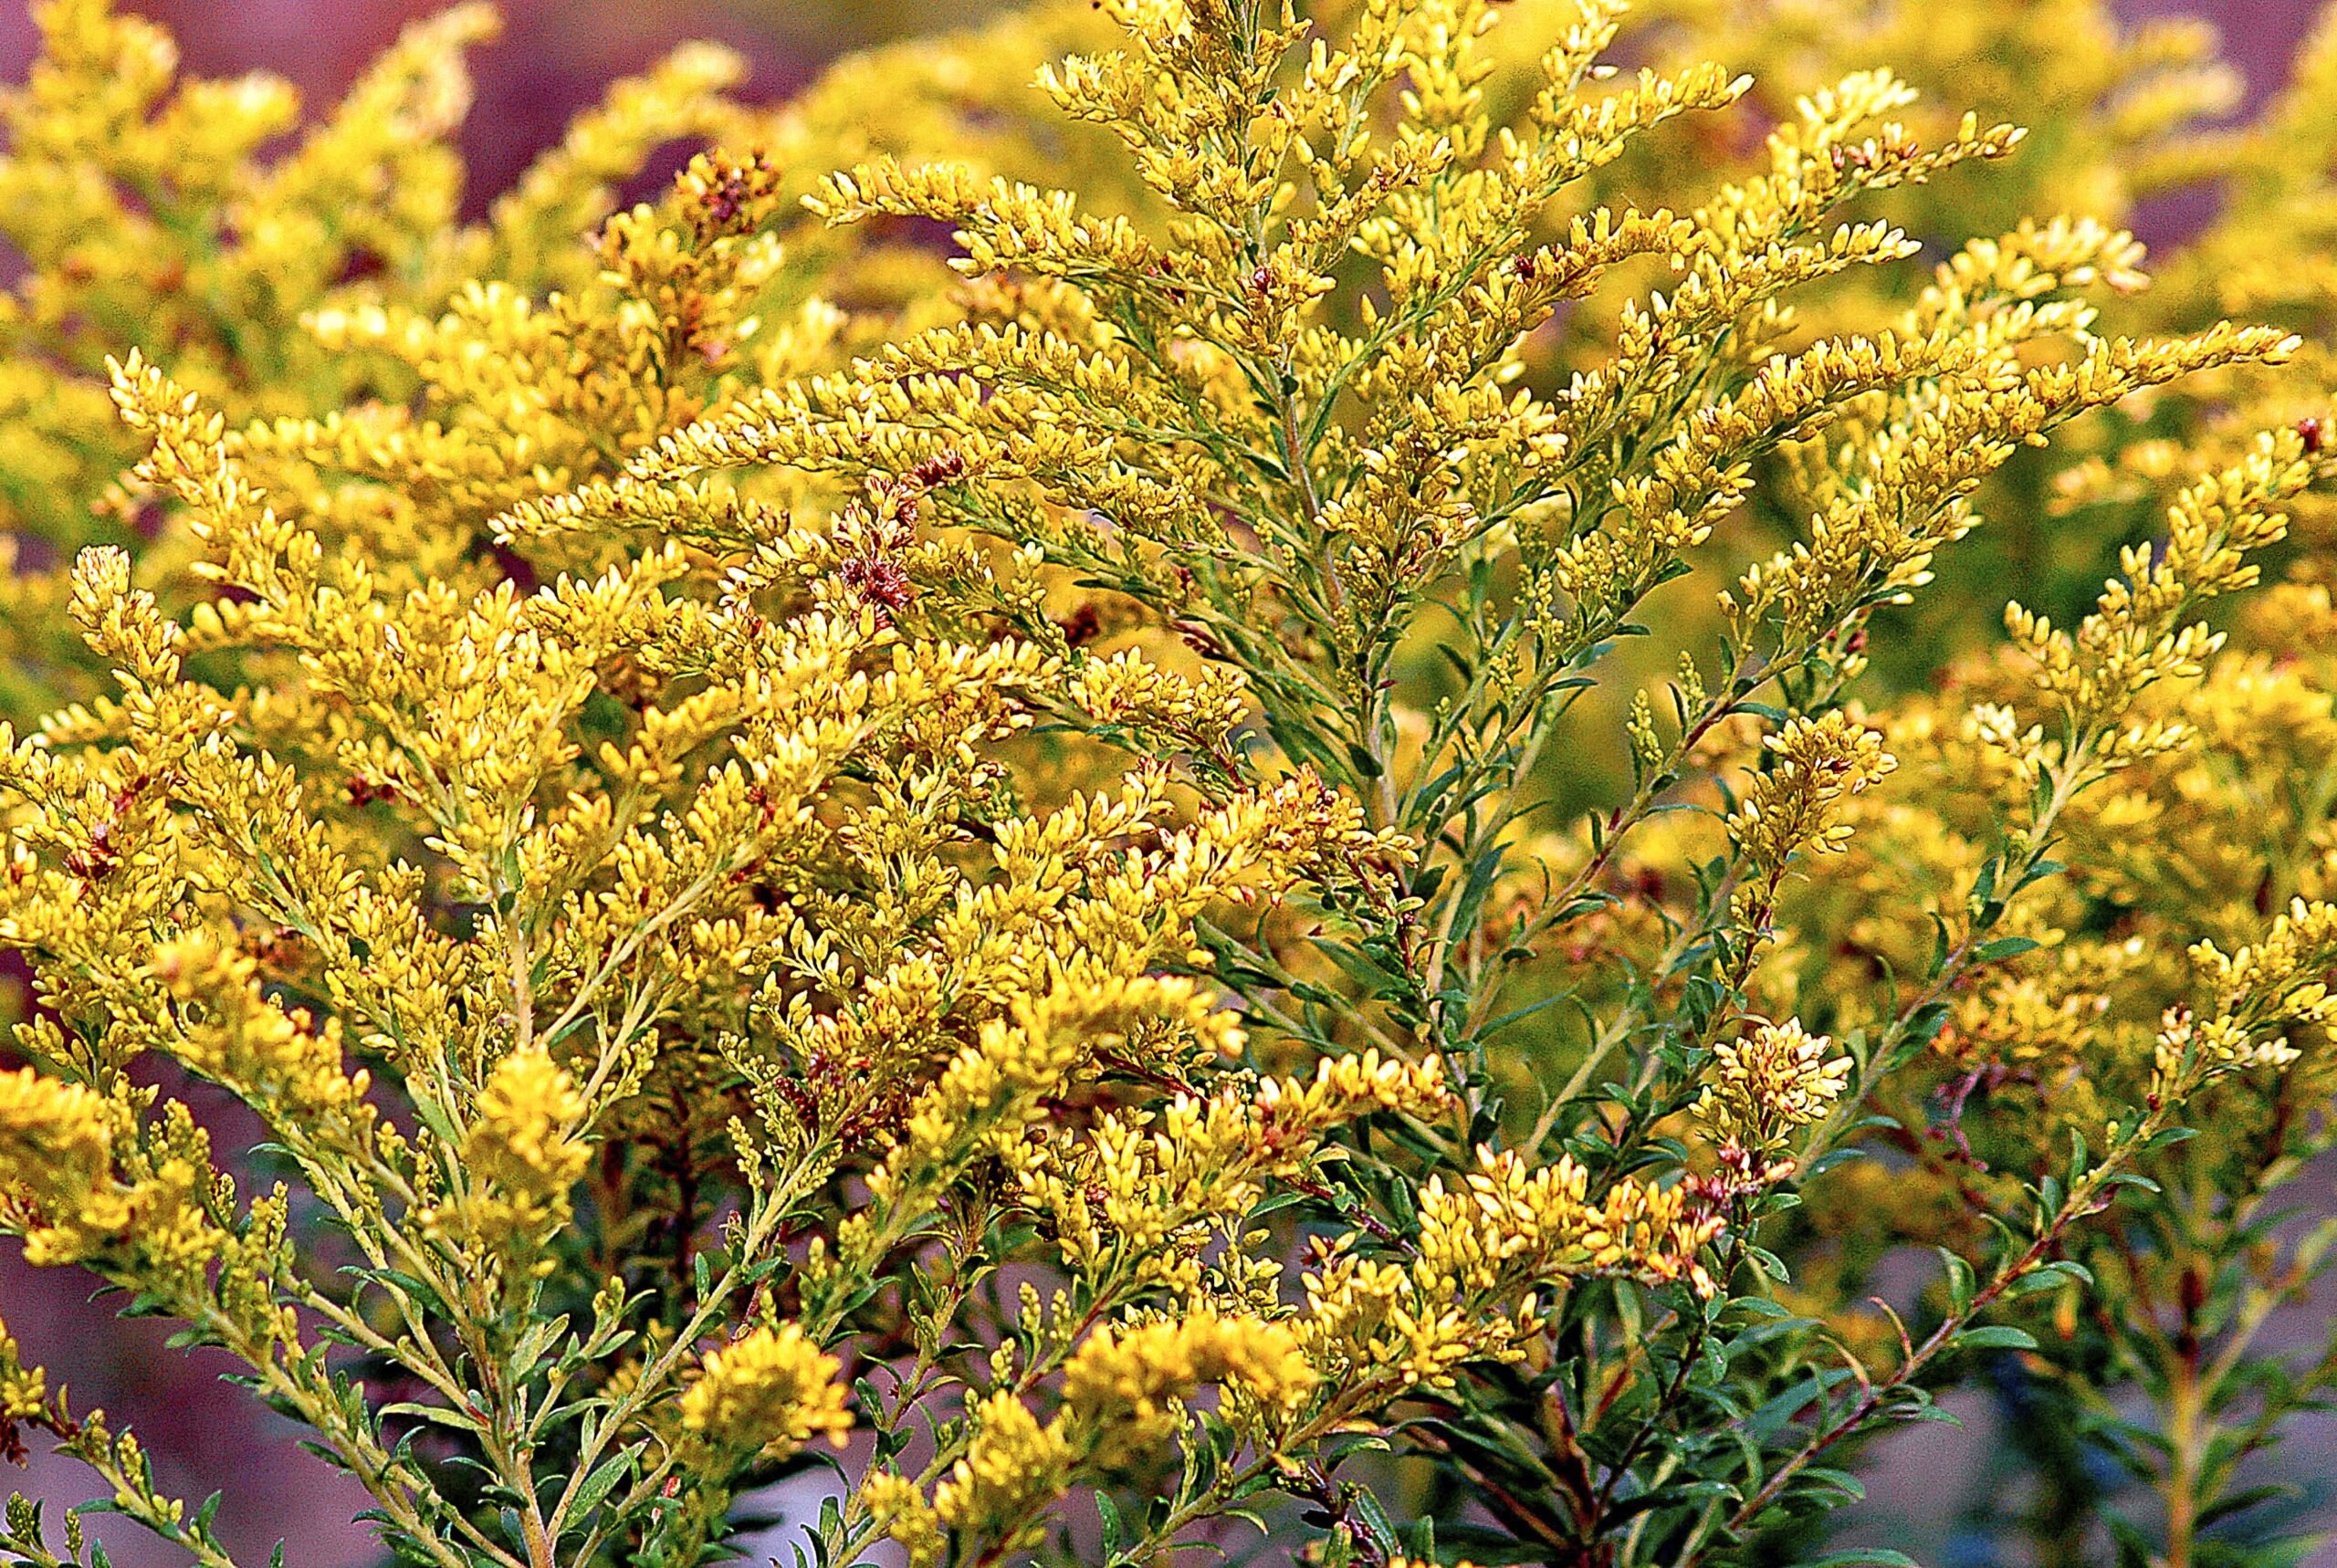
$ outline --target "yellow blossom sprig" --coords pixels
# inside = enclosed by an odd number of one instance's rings
[[[575,1134],[588,1106],[571,1076],[539,1045],[517,1050],[498,1064],[478,1091],[474,1115],[461,1148],[461,1183],[446,1201],[422,1218],[426,1229],[454,1232],[467,1247],[480,1248],[535,1274],[549,1273],[554,1265],[540,1254],[550,1239],[567,1226],[572,1214],[571,1190],[591,1157],[591,1146]]]
[[[1342,1246],[1321,1259],[1304,1277],[1310,1304],[1299,1322],[1317,1364],[1399,1389],[1448,1387],[1471,1362],[1514,1360],[1548,1326],[1536,1291],[1609,1273],[1662,1284],[1680,1280],[1708,1294],[1713,1282],[1695,1253],[1720,1232],[1722,1220],[1682,1186],[1657,1188],[1625,1179],[1593,1199],[1588,1171],[1568,1158],[1537,1170],[1514,1153],[1485,1149],[1460,1183],[1448,1189],[1440,1176],[1421,1193],[1420,1238],[1411,1263],[1359,1257]]]
[[[760,1326],[705,1357],[697,1378],[681,1396],[683,1427],[707,1445],[754,1449],[765,1461],[785,1458],[814,1436],[823,1436],[840,1448],[853,1423],[836,1378],[842,1363],[808,1342],[798,1325],[789,1323],[775,1329]]]
[[[1755,780],[1726,823],[1740,853],[1762,874],[1772,875],[1797,855],[1839,852],[1850,838],[1850,827],[1841,820],[1844,804],[1888,778],[1897,762],[1883,747],[1881,737],[1838,710],[1818,718],[1797,717],[1763,742],[1770,765]]]
[[[1797,1128],[1822,1121],[1846,1089],[1852,1064],[1848,1055],[1829,1055],[1835,1047],[1828,1036],[1807,1033],[1797,1018],[1780,1025],[1764,1024],[1742,1041],[1723,1041],[1713,1048],[1713,1079],[1695,1105],[1696,1115],[1722,1137],[1739,1140],[1755,1149],[1770,1149]]]
[[[1267,1078],[1254,1083],[1232,1082],[1205,1100],[1179,1093],[1158,1113],[1113,1113],[1085,1138],[1006,1143],[999,1155],[1020,1186],[1019,1202],[1053,1229],[1065,1264],[1093,1301],[1113,1302],[1126,1291],[1167,1285],[1189,1294],[1201,1288],[1202,1252],[1221,1227],[1240,1225],[1273,1186],[1323,1192],[1322,1167],[1337,1155],[1324,1148],[1325,1136],[1359,1116],[1383,1112],[1428,1119],[1447,1110],[1449,1096],[1440,1062],[1413,1067],[1368,1052],[1359,1057],[1321,1060],[1311,1080]]]
[[[53,1399],[45,1399],[37,1369],[27,1375],[17,1364],[14,1343],[0,1327],[0,1456],[21,1465],[26,1458],[16,1423],[21,1420],[38,1424],[58,1438],[57,1452],[84,1462],[110,1487],[110,1511],[136,1521],[162,1540],[186,1552],[203,1568],[235,1568],[235,1563],[213,1528],[214,1509],[208,1506],[191,1512],[183,1500],[163,1495],[155,1487],[151,1457],[132,1432],[112,1430],[100,1410],[75,1419],[67,1410],[61,1390]],[[12,1494],[0,1522],[0,1544],[19,1561],[43,1568],[87,1568],[103,1550],[85,1531],[79,1509],[67,1512],[61,1555],[51,1545],[37,1508],[20,1494]]]
[[[870,1517],[918,1562],[938,1561],[948,1541],[980,1543],[991,1554],[1021,1549],[1039,1537],[1043,1510],[1084,1474],[1107,1469],[1184,1425],[1187,1401],[1208,1385],[1219,1386],[1229,1404],[1221,1409],[1241,1436],[1254,1439],[1297,1412],[1316,1388],[1318,1378],[1290,1327],[1281,1322],[1207,1312],[1099,1331],[1084,1341],[1064,1366],[1062,1406],[1044,1423],[1011,1389],[994,1392],[973,1406],[963,1454],[949,1463],[929,1496],[907,1478],[887,1471],[863,1497]]]
[[[2204,1020],[2184,1009],[2170,1009],[2159,1031],[2147,1103],[2112,1123],[2101,1156],[2090,1158],[2080,1142],[2065,1178],[2048,1178],[2031,1190],[2036,1204],[2026,1243],[2003,1260],[1984,1283],[1960,1258],[1951,1261],[1951,1312],[1920,1343],[1912,1343],[1888,1380],[1870,1383],[1839,1412],[1829,1408],[1806,1442],[1768,1470],[1760,1487],[1725,1522],[1738,1528],[1755,1517],[1801,1469],[1886,1409],[1917,1399],[1918,1377],[1932,1362],[1965,1343],[1975,1318],[2043,1270],[2070,1227],[2106,1207],[2121,1188],[2145,1181],[2132,1169],[2142,1157],[2187,1135],[2174,1119],[2180,1103],[2220,1077],[2251,1069],[2278,1071],[2295,1057],[2272,1030],[2285,1020],[2320,1021],[2336,1013],[2321,977],[2337,956],[2337,906],[2300,903],[2270,924],[2259,943],[2229,956],[2204,944],[2193,961],[2211,989],[2212,1004]],[[2230,983],[2247,974],[2264,988],[2242,988]]]
[[[2252,942],[2227,955],[2206,940],[2193,946],[2189,955],[2196,976],[2213,1005],[2206,1019],[2195,1018],[2187,1009],[2169,1009],[2154,1043],[2149,1102],[2154,1107],[2229,1073],[2251,1069],[2279,1071],[2297,1061],[2300,1053],[2286,1039],[2268,1031],[2283,1021],[2319,1025],[2337,1017],[2337,1000],[2329,991],[2328,972],[2337,958],[2337,905],[2298,898]]]

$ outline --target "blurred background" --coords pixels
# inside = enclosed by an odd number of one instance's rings
[[[683,40],[707,39],[729,45],[753,62],[746,94],[759,102],[782,99],[839,54],[912,34],[966,23],[1000,5],[1001,0],[498,0],[504,34],[471,56],[477,92],[463,141],[473,178],[468,195],[476,212],[512,182],[540,151],[557,142],[570,115],[596,100],[611,78],[639,70]],[[294,81],[310,108],[333,102],[405,23],[445,8],[453,0],[131,0],[121,7],[157,19],[178,37],[185,69],[211,77],[265,68]],[[0,77],[21,78],[37,42],[26,0],[0,0]]]
[[[77,1410],[100,1406],[141,1435],[164,1490],[197,1498],[232,1482],[220,1532],[239,1558],[260,1563],[280,1537],[292,1568],[357,1568],[381,1560],[369,1529],[351,1521],[368,1500],[355,1483],[300,1449],[287,1428],[217,1378],[229,1367],[224,1355],[169,1351],[162,1324],[115,1319],[113,1301],[86,1300],[82,1275],[25,1269],[14,1243],[0,1243],[0,1310],[32,1359],[71,1387]],[[685,38],[714,38],[740,51],[753,65],[745,95],[758,102],[781,100],[848,50],[972,20],[1001,0],[500,0],[505,33],[472,57],[477,94],[463,139],[471,173],[467,207],[480,213],[613,78],[641,68]],[[1995,1480],[2021,1407],[2017,1389],[1954,1401],[1966,1427],[1923,1427],[1878,1453],[1872,1500],[1849,1521],[1853,1539],[1903,1550],[1933,1568],[1977,1568],[2000,1562],[1984,1522],[2002,1503]],[[155,17],[177,36],[188,70],[214,77],[262,67],[291,78],[311,106],[331,103],[405,22],[442,7],[437,0],[133,0],[125,7]],[[2257,100],[2284,81],[2295,47],[2321,0],[2122,0],[2118,9],[2133,19],[2189,13],[2216,22]],[[2299,1434],[2287,1451],[2310,1508],[2337,1532],[2337,1417]],[[0,1475],[0,1494],[16,1488],[46,1500],[52,1520],[87,1496],[88,1473],[74,1464],[37,1457],[28,1477]],[[163,1568],[183,1559],[137,1529],[92,1522],[119,1568]],[[22,77],[36,40],[25,0],[0,0],[0,78]],[[2169,203],[2147,215],[2145,240],[2190,227],[2211,195]],[[2307,1202],[2337,1210],[2324,1170]],[[2337,1568],[2336,1545],[2306,1561],[2310,1568]],[[2325,1321],[2337,1302],[2318,1301],[2305,1311]],[[810,1500],[773,1499],[783,1512]]]

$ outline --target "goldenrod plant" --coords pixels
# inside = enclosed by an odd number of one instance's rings
[[[1903,1563],[1824,1539],[1874,1438],[1997,1367],[2050,1391],[2134,1487],[2045,1490],[2036,1549],[2077,1563],[2098,1522],[2133,1563],[2291,1562],[2255,1461],[2337,1382],[2337,1351],[2287,1359],[2262,1331],[2319,1276],[2337,1224],[2283,1228],[2281,1188],[2323,1146],[2337,947],[2337,613],[2330,606],[2327,169],[2300,106],[2251,133],[2203,130],[2227,83],[2194,29],[2122,38],[2093,5],[1975,5],[1940,36],[1879,4],[1623,9],[1615,0],[1119,0],[1050,6],[856,61],[775,111],[733,102],[729,57],[695,48],[624,84],[472,225],[448,143],[483,9],[425,21],[305,134],[280,83],[177,81],[167,38],[98,0],[42,0],[43,58],[1,106],[0,211],[27,266],[0,319],[12,729],[0,734],[0,941],[30,973],[0,1086],[0,1228],[239,1362],[249,1390],[364,1487],[385,1549],[435,1568],[686,1565],[736,1552],[771,1483],[795,1476],[785,1551],[803,1564],[1161,1563],[1215,1551],[1329,1564]],[[0,1330],[0,1448],[44,1437],[91,1468],[107,1511],[221,1568],[220,1510],[162,1495],[135,1435],[73,1404]],[[2153,297],[2123,205],[2225,158],[2232,206]],[[2070,610],[2061,572],[1934,575],[2007,526],[2091,551],[2092,596]],[[100,1562],[83,1521],[13,1503],[0,1551],[36,1568]],[[613,186],[676,137],[703,144],[660,198],[616,210]],[[250,1107],[261,1142],[204,1126],[191,1078]],[[1999,54],[1986,115],[1936,100]],[[1878,1267],[1911,1241],[1936,1249],[1912,1294]]]

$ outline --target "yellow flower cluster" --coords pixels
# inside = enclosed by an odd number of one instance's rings
[[[1516,1360],[1546,1327],[1538,1292],[1578,1280],[1615,1274],[1655,1283],[1683,1282],[1700,1295],[1716,1289],[1697,1251],[1720,1234],[1724,1222],[1685,1185],[1657,1187],[1626,1178],[1593,1198],[1587,1172],[1567,1156],[1536,1169],[1514,1153],[1483,1149],[1458,1184],[1448,1189],[1441,1176],[1432,1176],[1420,1197],[1420,1241],[1410,1266],[1359,1257],[1342,1245],[1303,1276],[1309,1308],[1297,1321],[1313,1360],[1341,1374],[1399,1389],[1451,1387],[1459,1369],[1478,1359]]]
[[[2154,1103],[2188,1092],[2215,1077],[2248,1068],[2284,1069],[2298,1060],[2300,1051],[2271,1030],[2287,1021],[2322,1025],[2337,1018],[2337,997],[2331,994],[2328,977],[2337,961],[2337,904],[2298,899],[2270,924],[2258,939],[2227,955],[2205,939],[2191,949],[2191,962],[2216,1010],[2204,1020],[2181,1009],[2170,1009],[2155,1041],[2151,1092]]]
[[[1719,1220],[1698,1212],[1692,1196],[1678,1188],[1656,1188],[1633,1181],[1616,1182],[1595,1204],[1588,1197],[1587,1172],[1567,1160],[1534,1170],[1515,1155],[1484,1150],[1462,1186],[1448,1192],[1435,1177],[1422,1194],[1420,1283],[1437,1292],[1486,1293],[1507,1274],[1539,1283],[1598,1271],[1640,1273],[1661,1281],[1683,1276],[1705,1291],[1713,1285],[1695,1260],[1695,1249],[1719,1231]]]
[[[45,1372],[37,1366],[27,1369],[22,1363],[20,1349],[4,1322],[0,1322],[0,1458],[22,1465],[27,1457],[19,1423],[44,1421],[49,1415]]]
[[[1310,1080],[1266,1078],[1252,1084],[1231,1083],[1206,1100],[1180,1092],[1158,1112],[1112,1112],[1085,1136],[1005,1143],[998,1152],[1020,1186],[1020,1201],[1053,1230],[1067,1266],[1098,1282],[1126,1271],[1144,1284],[1170,1284],[1190,1292],[1201,1284],[1201,1255],[1219,1227],[1235,1227],[1276,1185],[1319,1177],[1326,1137],[1357,1118],[1382,1111],[1427,1119],[1448,1110],[1451,1103],[1441,1061],[1411,1067],[1369,1051],[1359,1057],[1324,1058]]]
[[[1898,764],[1883,747],[1881,736],[1838,710],[1817,718],[1796,718],[1763,743],[1770,762],[1728,820],[1729,831],[1747,861],[1774,874],[1798,853],[1825,853],[1843,849],[1853,829],[1843,819],[1843,804],[1887,778]]]
[[[181,1039],[173,1051],[187,1066],[233,1090],[249,1103],[264,1107],[271,1122],[295,1129],[299,1138],[362,1141],[372,1118],[364,1098],[371,1079],[363,1070],[348,1071],[337,1018],[319,1022],[304,1010],[285,1011],[264,998],[257,978],[259,964],[252,956],[218,950],[201,936],[159,946],[150,967],[167,994],[180,1004]]]
[[[1084,1342],[1064,1365],[1062,1408],[1043,1424],[1012,1391],[997,1390],[973,1406],[970,1444],[935,1490],[930,1505],[922,1505],[897,1479],[871,1500],[916,1561],[930,1561],[940,1549],[940,1530],[995,1542],[999,1551],[1036,1538],[1038,1511],[1064,1492],[1082,1468],[1116,1465],[1179,1425],[1184,1401],[1212,1384],[1251,1404],[1266,1421],[1287,1420],[1314,1391],[1317,1379],[1290,1328],[1282,1323],[1203,1312],[1122,1330],[1106,1327]]]
[[[680,1412],[684,1427],[717,1448],[754,1451],[766,1460],[785,1458],[815,1436],[823,1436],[841,1448],[853,1424],[838,1378],[842,1364],[805,1338],[800,1327],[791,1322],[777,1329],[759,1327],[705,1357],[697,1377],[681,1396]]]
[[[1126,1422],[1141,1428],[1166,1413],[1166,1406],[1206,1385],[1224,1385],[1255,1399],[1265,1410],[1287,1415],[1314,1391],[1317,1378],[1287,1325],[1254,1320],[1228,1319],[1206,1312],[1117,1332],[1106,1327],[1086,1340],[1065,1364],[1063,1392],[1065,1415],[1121,1443],[1134,1437]]]
[[[200,1281],[225,1240],[213,1217],[222,1195],[210,1164],[208,1139],[183,1105],[173,1104],[162,1122],[139,1129],[136,1112],[152,1096],[126,1089],[129,1103],[25,1068],[0,1077],[0,1213],[24,1239],[26,1259],[34,1264],[113,1264],[173,1285]]]
[[[1780,1024],[1761,1023],[1742,1040],[1722,1041],[1714,1046],[1710,1081],[1696,1103],[1695,1113],[1717,1135],[1758,1149],[1773,1148],[1798,1129],[1823,1121],[1847,1090],[1853,1064],[1848,1055],[1829,1055],[1835,1045],[1826,1035],[1808,1033],[1797,1018]]]
[[[131,1213],[129,1193],[121,1189],[113,1169],[111,1152],[119,1118],[110,1103],[82,1085],[60,1082],[26,1067],[0,1077],[0,1194],[12,1208],[12,1223],[25,1237],[27,1260],[36,1263],[72,1262],[89,1254],[126,1230]]]
[[[0,1323],[0,1423],[16,1423],[39,1415],[46,1409],[46,1385],[44,1373],[37,1367],[27,1369],[22,1364],[18,1344]]]
[[[590,1145],[576,1134],[588,1105],[568,1073],[540,1045],[514,1051],[496,1066],[477,1092],[473,1119],[462,1143],[461,1182],[453,1203],[463,1236],[544,1272],[550,1262],[536,1257],[547,1241],[568,1224],[572,1212],[571,1190],[591,1158]]]

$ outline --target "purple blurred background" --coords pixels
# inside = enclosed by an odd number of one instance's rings
[[[350,1521],[368,1500],[356,1484],[297,1448],[291,1430],[214,1378],[231,1368],[224,1354],[167,1351],[163,1324],[114,1320],[110,1301],[84,1300],[85,1278],[66,1270],[27,1270],[8,1242],[0,1246],[0,1312],[32,1359],[73,1389],[77,1409],[100,1406],[135,1428],[152,1456],[162,1489],[197,1499],[219,1485],[233,1487],[218,1522],[227,1546],[243,1561],[262,1562],[280,1536],[293,1568],[354,1568],[381,1559],[370,1531]],[[754,66],[747,93],[760,101],[784,97],[839,52],[967,19],[991,5],[984,0],[501,0],[504,36],[473,56],[478,94],[463,138],[472,176],[468,204],[481,210],[611,78],[640,68],[684,38],[715,38],[739,49]],[[405,21],[442,8],[442,0],[132,0],[128,8],[156,17],[175,32],[188,69],[214,77],[265,67],[294,80],[311,106],[331,102]],[[1937,1563],[1995,1563],[1957,1543],[1955,1520],[1984,1465],[1993,1416],[1977,1401],[1957,1406],[1975,1423],[1965,1434],[1927,1427],[1882,1454],[1876,1501],[1859,1534]],[[2282,82],[2295,45],[2321,0],[2120,0],[2132,18],[2189,13],[2215,19],[2258,99]],[[51,1521],[88,1495],[89,1473],[78,1465],[41,1457],[26,1478],[0,1476],[0,1494],[15,1486],[47,1501]],[[91,1523],[121,1568],[166,1568],[183,1557],[139,1531],[100,1517]],[[35,32],[21,0],[0,1],[0,78],[20,78],[34,50]],[[2305,1473],[2337,1471],[2337,1436],[2325,1429],[2300,1435],[2290,1458]],[[2311,1558],[2311,1568],[2337,1568],[2337,1548]]]
[[[472,176],[470,201],[480,209],[542,150],[557,141],[571,114],[595,100],[610,79],[645,67],[678,42],[703,38],[729,44],[753,63],[746,95],[761,102],[781,98],[813,76],[828,59],[851,49],[968,20],[995,7],[998,0],[498,0],[503,36],[471,55],[478,91],[462,139]],[[123,0],[123,9],[152,16],[170,28],[180,44],[184,68],[204,76],[232,76],[256,68],[274,71],[295,82],[311,109],[332,103],[405,22],[443,10],[454,0]],[[37,39],[26,0],[0,0],[0,78],[21,78]]]

